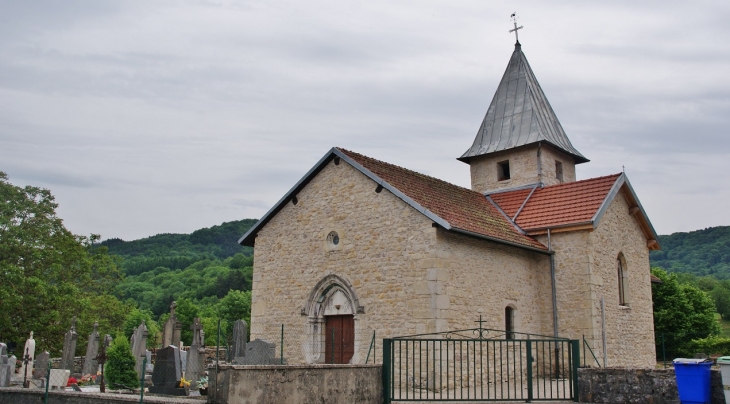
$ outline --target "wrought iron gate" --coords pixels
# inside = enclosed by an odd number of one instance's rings
[[[383,340],[383,383],[385,403],[405,401],[497,401],[576,400],[578,395],[577,370],[580,364],[580,346],[578,340],[559,339],[538,335],[478,328],[441,333],[416,335]]]

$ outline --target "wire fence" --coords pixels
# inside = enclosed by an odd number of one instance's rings
[[[730,355],[730,339],[718,336],[709,336],[705,333],[657,333],[655,336],[657,365],[665,368],[672,367],[672,360],[676,358],[710,358],[715,359],[721,356]]]

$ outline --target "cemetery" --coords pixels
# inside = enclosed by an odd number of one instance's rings
[[[31,331],[23,348],[10,352],[7,344],[0,342],[0,403],[11,402],[25,402],[24,396],[35,403],[39,394],[45,402],[93,402],[132,399],[136,401],[155,402],[156,397],[178,397],[177,402],[204,401],[208,398],[209,374],[214,380],[217,368],[234,364],[253,366],[279,364],[281,358],[275,358],[274,344],[259,339],[247,344],[248,328],[245,321],[241,320],[235,322],[232,345],[228,348],[205,346],[204,332],[200,319],[195,318],[191,327],[192,341],[181,341],[181,331],[182,325],[175,315],[175,301],[170,307],[170,315],[164,326],[160,345],[151,348],[147,326],[143,320],[135,329],[128,341],[123,340],[121,346],[125,349],[121,356],[127,358],[127,367],[120,367],[115,359],[120,355],[113,342],[112,335],[100,335],[97,322],[88,336],[85,356],[76,356],[79,336],[76,329],[76,317],[72,321],[70,327],[64,335],[63,351],[60,357],[52,357],[48,351],[36,352],[36,341]],[[120,372],[123,376],[112,377],[109,372]]]

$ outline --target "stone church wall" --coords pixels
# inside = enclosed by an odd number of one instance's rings
[[[535,334],[552,335],[552,308],[550,288],[550,269],[548,256],[505,245],[439,230],[438,235],[438,254],[441,268],[433,269],[441,275],[428,280],[429,289],[435,292],[430,297],[435,300],[448,298],[448,304],[441,305],[437,316],[446,319],[443,330],[475,328],[480,314],[485,322],[483,327],[499,330],[505,330],[505,309],[508,305],[514,309],[514,331]]]
[[[629,214],[629,207],[621,192],[611,203],[594,231],[582,231],[555,233],[551,237],[552,247],[555,251],[559,324],[560,335],[574,339],[585,337],[601,363],[603,356],[600,298],[604,297],[607,341],[607,366],[654,367],[655,355],[650,277],[649,255],[645,237],[634,217]],[[619,306],[618,278],[616,261],[620,252],[625,256],[627,280],[626,287],[629,306]],[[547,245],[547,236],[539,236],[538,240]]]
[[[471,159],[470,164],[472,190],[483,193],[490,190],[506,189],[539,182],[537,162],[537,144],[524,147],[476,157]],[[541,159],[542,180],[545,185],[552,185],[560,183],[556,177],[556,160],[562,162],[563,170],[563,182],[572,182],[576,180],[575,165],[572,157],[544,143],[541,147]],[[511,179],[498,181],[497,168],[497,163],[509,160]]]
[[[601,278],[602,283],[595,286],[596,295],[593,300],[594,310],[597,314],[595,322],[600,322],[600,295],[604,297],[606,313],[607,357],[609,366],[655,367],[655,355],[652,296],[651,291],[649,254],[646,238],[636,220],[629,212],[629,206],[621,191],[612,202],[595,231],[590,234],[590,241],[593,257],[593,273]],[[624,273],[629,277],[626,287],[628,306],[619,306],[618,278],[616,261],[620,251],[625,257]],[[600,338],[600,323],[594,328],[599,331],[596,336]]]
[[[355,313],[356,352],[351,363],[364,363],[373,329],[377,330],[378,361],[383,338],[422,332],[435,327],[435,320],[425,320],[432,307],[428,298],[415,298],[413,291],[422,286],[433,266],[436,237],[432,222],[386,190],[377,194],[374,182],[344,162],[336,165],[331,161],[297,196],[297,206],[290,202],[260,231],[255,241],[252,298],[251,339],[268,337],[262,330],[277,330],[283,322],[287,332],[307,334],[308,316],[301,314],[310,293],[317,283],[329,274],[336,274],[349,282],[365,313]],[[306,362],[302,351],[308,350],[303,334],[301,344],[286,343],[284,355],[289,364]],[[336,247],[329,246],[326,239],[330,231],[337,231],[340,241]]]
[[[537,175],[537,146],[528,146],[521,148],[475,157],[470,160],[470,166],[472,190],[483,193],[488,190],[505,189],[538,182]],[[497,167],[497,163],[505,160],[509,160],[511,178],[507,180],[498,181]]]
[[[550,146],[543,144],[541,148],[541,160],[542,180],[545,185],[553,185],[561,183],[558,179],[556,173],[556,161],[562,162],[563,174],[563,183],[576,181],[575,163],[572,157]]]

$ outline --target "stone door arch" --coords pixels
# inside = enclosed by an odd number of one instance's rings
[[[356,363],[360,354],[356,348],[359,340],[357,330],[358,314],[364,313],[364,308],[359,304],[359,300],[350,283],[339,275],[331,274],[319,281],[312,290],[302,311],[307,317],[308,327],[307,346],[303,347],[308,363]]]

